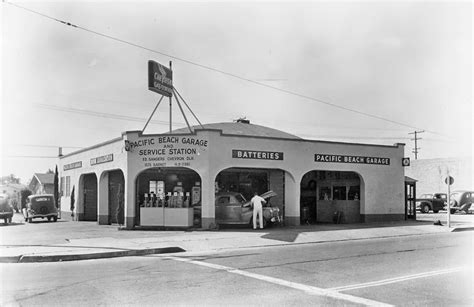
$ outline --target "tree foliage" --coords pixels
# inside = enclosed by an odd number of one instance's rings
[[[1,179],[1,183],[6,184],[20,184],[20,178],[17,177],[13,174],[11,174],[7,176],[2,176]]]
[[[27,197],[31,195],[32,195],[32,191],[28,189],[23,189],[20,191],[21,203],[21,207],[23,208],[25,206]]]

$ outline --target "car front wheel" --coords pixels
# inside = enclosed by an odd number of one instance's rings
[[[427,205],[424,205],[422,208],[422,212],[425,213],[429,213],[430,209],[431,208]]]

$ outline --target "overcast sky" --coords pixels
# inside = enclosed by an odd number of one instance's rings
[[[202,123],[229,122],[244,116],[253,123],[285,131],[304,138],[350,142],[383,144],[406,143],[405,156],[413,157],[410,131],[426,130],[421,136],[419,158],[436,158],[472,155],[472,6],[470,1],[342,1],[271,2],[237,1],[185,2],[151,1],[145,2],[79,1],[9,1],[31,10],[82,27],[74,28],[51,19],[5,3],[1,3],[2,17],[2,107],[1,111],[2,175],[15,174],[25,183],[36,173],[54,169],[59,146],[67,153],[121,136],[122,131],[141,130],[160,97],[147,89],[147,61],[151,59],[166,65],[173,60],[173,82]],[[162,103],[146,133],[166,133],[168,129],[168,105]],[[181,128],[186,123],[174,107],[174,128]],[[153,50],[157,53],[90,32],[96,32]]]

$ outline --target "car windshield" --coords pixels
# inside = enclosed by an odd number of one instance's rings
[[[431,194],[422,194],[420,198],[432,198],[433,195]]]
[[[246,200],[243,195],[240,194],[236,194],[235,197],[237,201],[241,203],[245,203],[246,201]]]

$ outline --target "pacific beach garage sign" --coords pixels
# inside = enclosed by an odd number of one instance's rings
[[[186,136],[156,136],[154,137],[145,137],[134,140],[126,140],[126,146],[132,154],[138,156],[144,167],[173,167],[190,166],[202,152],[207,150],[208,146],[208,139]]]
[[[315,154],[315,162],[321,162],[344,163],[366,164],[381,165],[390,165],[390,158],[380,157],[356,156],[339,155],[325,154]]]

